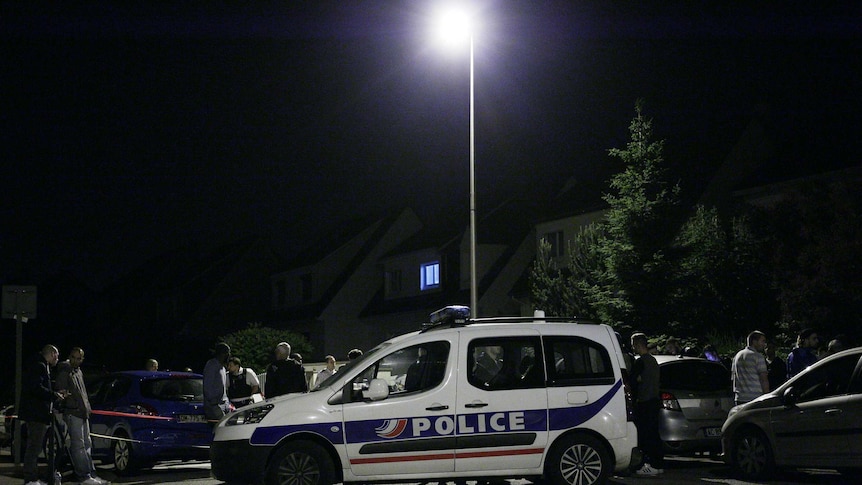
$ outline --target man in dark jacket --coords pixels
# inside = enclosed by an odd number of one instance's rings
[[[815,351],[819,343],[819,338],[816,332],[810,328],[806,328],[799,333],[797,339],[797,345],[788,356],[787,361],[787,378],[788,380],[816,362],[818,357]]]
[[[305,371],[302,365],[289,357],[291,352],[291,346],[286,342],[281,342],[276,346],[275,353],[275,361],[267,367],[265,383],[265,397],[268,398],[290,393],[300,393],[308,391],[308,386],[305,377]]]
[[[44,439],[52,418],[52,406],[65,398],[65,393],[53,391],[51,382],[50,367],[56,365],[59,357],[59,350],[54,345],[46,345],[41,352],[28,361],[23,370],[22,379],[22,390],[18,414],[20,419],[27,424],[28,438],[24,458],[24,478],[27,485],[39,484],[38,469],[38,457],[41,452]]]
[[[219,420],[226,414],[230,412],[230,402],[227,395],[228,381],[225,367],[231,354],[231,348],[227,343],[222,342],[217,343],[213,351],[214,356],[205,364],[203,378],[204,411],[207,419],[214,423]]]

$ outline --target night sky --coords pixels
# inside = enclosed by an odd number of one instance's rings
[[[0,243],[0,278],[5,284],[30,282],[59,271],[69,271],[98,290],[155,254],[189,243],[215,246],[253,235],[271,238],[287,257],[344,221],[410,205],[422,216],[461,208],[468,223],[468,52],[444,52],[430,41],[428,17],[435,2],[404,1],[232,2],[94,2],[88,6],[21,2],[0,7],[2,188]],[[857,2],[803,2],[804,7],[738,7],[735,2],[539,2],[479,1],[474,4],[482,19],[475,40],[478,211],[514,196],[550,197],[569,176],[587,185],[605,181],[618,167],[607,156],[607,149],[625,145],[636,99],[644,98],[658,137],[667,139],[668,163],[695,185],[704,182],[726,155],[761,104],[793,128],[794,153],[814,153],[828,145],[831,157],[860,160],[848,147],[859,147],[862,16]]]

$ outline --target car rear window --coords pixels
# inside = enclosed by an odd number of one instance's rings
[[[660,388],[689,391],[718,391],[729,390],[731,386],[730,372],[720,364],[701,361],[677,361],[660,366]]]
[[[141,382],[141,394],[145,397],[155,399],[171,401],[203,401],[203,385],[202,378],[184,377],[182,378],[149,379]]]

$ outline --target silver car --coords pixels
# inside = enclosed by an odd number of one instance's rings
[[[862,346],[827,357],[814,364],[775,390],[745,404],[733,408],[722,430],[723,458],[743,477],[757,480],[767,478],[778,467],[796,468],[804,467],[837,469],[842,472],[862,467]]]
[[[682,454],[711,451],[717,452],[721,450],[721,428],[734,402],[730,373],[722,364],[700,358],[659,355],[655,356],[660,368],[660,387],[662,407],[659,431],[667,453],[674,454]]]

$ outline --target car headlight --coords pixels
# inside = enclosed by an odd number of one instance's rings
[[[268,404],[266,405],[252,408],[236,412],[225,421],[225,426],[252,424],[258,423],[274,408],[274,404]]]

